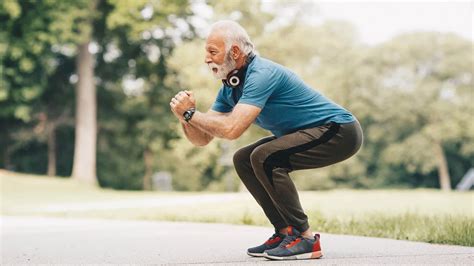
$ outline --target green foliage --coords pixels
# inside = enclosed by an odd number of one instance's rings
[[[168,68],[168,59],[176,44],[177,39],[185,39],[194,34],[190,28],[183,31],[178,30],[177,23],[184,22],[186,17],[191,15],[186,1],[137,1],[131,2],[109,1],[100,6],[103,16],[101,21],[96,22],[96,38],[100,47],[96,72],[103,81],[99,85],[99,101],[106,104],[99,105],[98,174],[101,185],[121,189],[141,189],[144,185],[143,177],[147,171],[152,173],[159,170],[166,170],[170,168],[164,161],[171,148],[170,141],[177,138],[173,115],[169,109],[169,100],[180,88],[179,84],[170,77],[175,74]],[[146,163],[144,157],[147,152],[152,153],[153,161]],[[150,15],[145,16],[141,13],[145,9],[149,9]],[[110,53],[118,53],[120,56],[110,57]]]
[[[368,138],[374,137],[379,144],[381,165],[389,164],[405,170],[401,175],[415,175],[419,174],[436,178],[436,172],[438,160],[434,153],[435,143],[440,143],[445,150],[454,144],[462,150],[470,150],[469,146],[463,148],[464,144],[471,143],[474,138],[471,124],[468,118],[472,112],[470,93],[473,83],[472,54],[472,43],[450,34],[426,33],[417,33],[400,36],[372,50],[368,60],[378,78],[374,85],[385,89],[375,90],[370,104],[380,106],[372,126],[369,127]],[[472,161],[473,153],[468,152],[464,160]],[[448,156],[448,163],[453,162]]]
[[[158,171],[172,172],[174,187],[179,190],[212,190],[237,189],[239,180],[228,161],[237,149],[270,133],[253,125],[240,139],[233,142],[217,139],[205,147],[195,147],[184,137],[182,128],[169,110],[168,100],[181,89],[194,90],[199,111],[209,110],[221,85],[214,79],[204,63],[204,40],[198,37],[192,23],[192,9],[188,1],[181,0],[151,1],[147,0],[131,1],[108,0],[86,1],[28,1],[10,0],[0,2],[0,79],[0,163],[1,167],[42,174],[46,169],[47,139],[53,128],[57,130],[58,175],[70,175],[74,134],[74,90],[76,46],[92,31],[94,44],[97,48],[95,70],[98,99],[98,176],[101,186],[122,189],[142,189],[145,175]],[[451,34],[420,32],[401,35],[372,48],[359,42],[356,27],[344,21],[327,21],[318,25],[309,25],[305,19],[306,10],[318,8],[310,3],[293,4],[277,1],[270,10],[262,11],[260,1],[241,0],[237,1],[207,1],[213,11],[212,20],[234,18],[247,29],[260,54],[293,70],[310,85],[355,114],[363,127],[365,137],[363,149],[350,160],[325,168],[291,173],[299,189],[330,189],[336,187],[372,188],[377,187],[439,187],[438,178],[439,161],[434,148],[442,147],[454,185],[474,163],[474,123],[470,123],[474,109],[472,103],[473,73],[472,42]],[[280,12],[288,12],[288,20],[279,20]],[[151,154],[152,160],[145,160],[146,154]],[[91,5],[96,5],[95,11],[90,13]]]
[[[51,128],[66,124],[71,112],[70,104],[73,100],[71,87],[68,80],[72,69],[74,49],[69,49],[75,42],[81,42],[82,22],[92,16],[85,11],[73,12],[77,9],[84,9],[89,1],[12,1],[3,1],[0,5],[0,19],[5,27],[0,30],[1,79],[0,86],[0,124],[2,128],[0,135],[3,158],[0,162],[0,166],[30,172],[45,172],[47,159],[45,143]],[[67,154],[58,164],[58,168],[62,169],[68,162],[73,154]],[[57,152],[70,151],[62,147],[71,147],[66,143],[58,147]],[[67,175],[69,171],[65,172],[60,170],[61,175]]]
[[[185,17],[191,15],[187,1],[99,1],[14,1],[1,5],[0,18],[8,27],[0,33],[4,38],[0,39],[1,46],[6,52],[2,59],[2,80],[0,90],[0,123],[7,131],[2,131],[2,142],[8,143],[14,140],[13,144],[2,145],[2,158],[0,166],[31,172],[43,172],[45,168],[45,141],[49,128],[58,125],[59,121],[69,127],[73,125],[71,105],[74,101],[73,88],[75,69],[73,65],[77,47],[92,30],[97,49],[95,70],[99,107],[98,135],[99,149],[99,180],[102,185],[123,189],[141,189],[146,168],[156,172],[160,159],[160,154],[169,149],[168,141],[176,137],[170,122],[173,116],[169,110],[168,101],[178,88],[175,82],[163,83],[169,73],[166,60],[179,39],[193,37],[192,28],[177,31],[177,24],[183,22]],[[43,159],[37,161],[42,167],[27,167],[28,153],[43,155]],[[57,147],[67,147],[74,142],[74,135],[59,135]],[[125,82],[143,82],[140,89],[127,93]],[[151,151],[155,159],[148,165],[144,165],[144,151]],[[67,156],[58,156],[59,165],[70,164],[72,153]],[[162,30],[163,35],[148,37],[143,33]],[[143,8],[154,8],[152,14],[146,17],[142,14]],[[92,5],[96,5],[95,12],[90,12]],[[17,136],[20,130],[26,133]],[[57,154],[64,150],[57,148]],[[88,26],[91,19],[93,27]]]
[[[0,117],[12,117],[24,122],[28,122],[34,119],[32,105],[49,85],[48,78],[56,69],[58,65],[55,50],[67,50],[67,46],[82,41],[82,36],[88,29],[83,22],[91,16],[88,12],[87,5],[92,1],[20,1],[12,0],[3,2],[0,6],[0,20],[4,26],[0,33],[0,44],[2,67],[2,82],[0,82]]]

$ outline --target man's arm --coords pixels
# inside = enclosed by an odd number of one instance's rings
[[[186,136],[190,142],[197,146],[204,146],[208,144],[215,137],[201,130],[193,125],[187,122],[181,121],[181,124],[183,128],[183,130]],[[227,113],[222,113],[211,110],[210,110],[205,114],[210,114],[218,116],[225,116],[229,114]]]
[[[237,104],[231,113],[224,115],[212,113],[203,113],[196,111],[189,123],[193,126],[203,131],[212,136],[233,140],[241,136],[246,129],[250,126],[259,114],[262,108],[247,104]]]
[[[208,134],[185,122],[181,122],[182,127],[185,134],[185,135],[190,142],[196,146],[204,146],[208,144],[213,138],[213,137]]]

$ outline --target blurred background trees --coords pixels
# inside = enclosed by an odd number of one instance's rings
[[[253,126],[238,141],[215,140],[205,147],[194,147],[184,137],[180,125],[169,110],[168,100],[180,89],[195,90],[199,110],[209,109],[221,84],[212,77],[203,61],[205,29],[214,21],[220,19],[235,19],[247,29],[260,55],[287,66],[313,87],[354,113],[362,124],[365,134],[364,147],[356,156],[342,163],[323,169],[294,172],[293,177],[301,189],[328,189],[336,187],[370,188],[381,187],[439,187],[449,190],[474,163],[473,88],[473,43],[454,34],[427,32],[404,34],[375,46],[368,46],[358,39],[357,28],[345,21],[328,21],[318,24],[307,23],[304,11],[318,7],[310,4],[286,6],[278,2],[268,10],[262,10],[259,1],[121,1],[117,0],[77,1],[29,1],[9,0],[0,2],[0,53],[2,64],[0,70],[0,167],[15,171],[82,178],[90,182],[117,189],[152,190],[152,175],[159,171],[170,172],[173,177],[173,187],[178,190],[239,190],[239,181],[229,162],[234,150],[270,133]],[[79,94],[88,93],[87,102],[82,102]],[[282,12],[286,12],[286,20],[281,20]]]

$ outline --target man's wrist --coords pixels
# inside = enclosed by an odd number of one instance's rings
[[[196,109],[197,108],[194,107],[190,108],[183,113],[183,118],[185,122],[189,123],[189,122],[192,118],[194,115],[196,111]]]

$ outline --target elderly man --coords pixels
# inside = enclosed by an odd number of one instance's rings
[[[256,55],[253,44],[245,30],[237,23],[230,21],[219,21],[213,25],[207,39],[205,61],[216,78],[222,80],[223,84],[211,109],[205,113],[196,110],[196,102],[192,91],[182,91],[175,95],[170,103],[171,109],[176,116],[180,120],[186,136],[194,145],[203,146],[207,144],[215,137],[233,140],[237,138],[253,123],[272,132],[272,134],[238,150],[233,157],[236,171],[243,183],[256,200],[275,229],[275,233],[261,245],[247,249],[247,253],[252,256],[262,256],[274,260],[321,258],[320,234],[313,235],[308,223],[308,218],[301,206],[296,188],[289,175],[290,171],[323,167],[345,160],[355,154],[361,146],[363,137],[361,127],[356,119],[351,113],[308,86],[296,75],[285,67]]]

